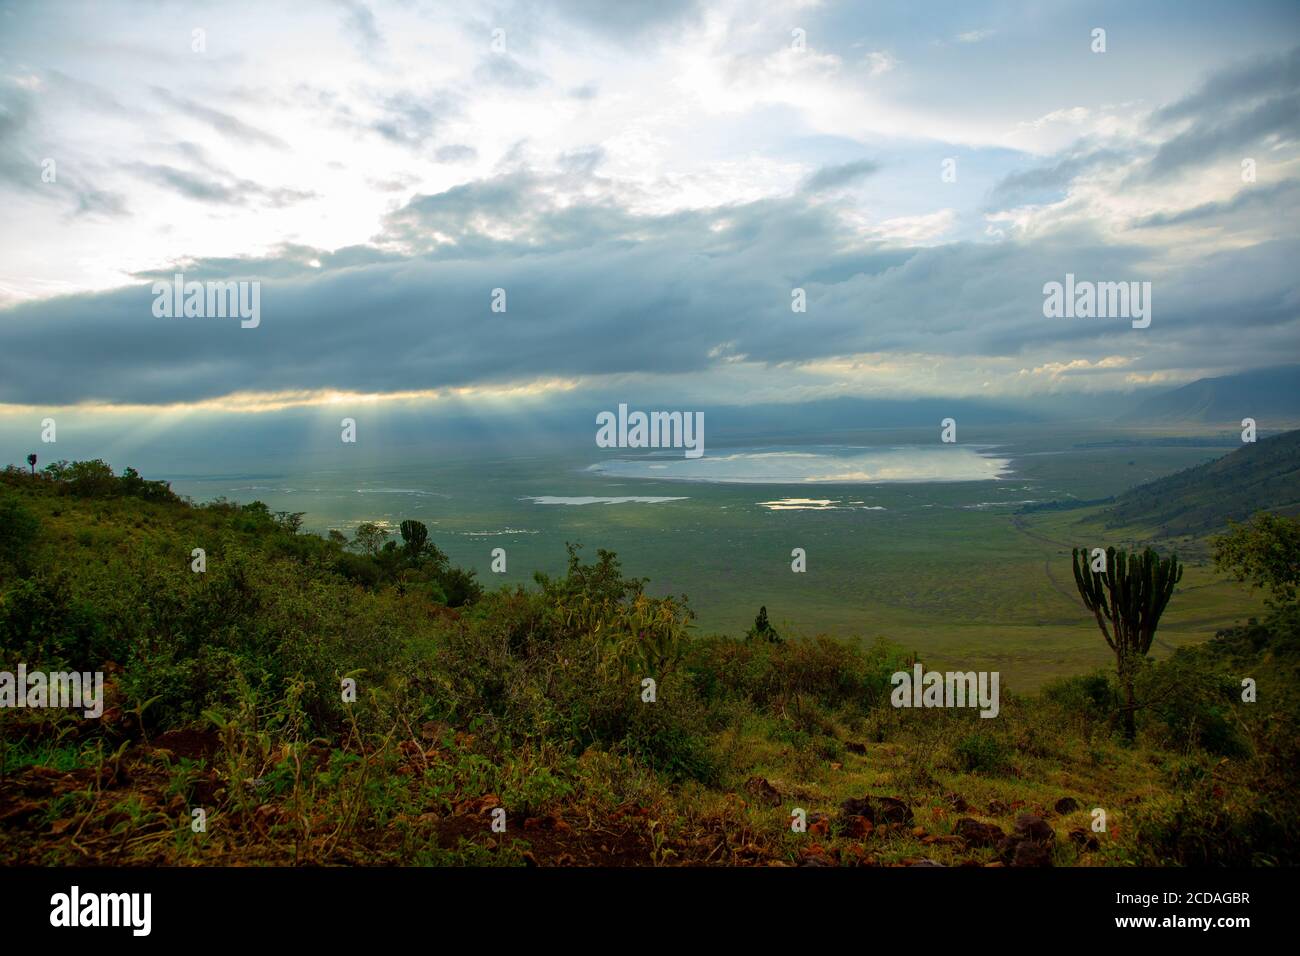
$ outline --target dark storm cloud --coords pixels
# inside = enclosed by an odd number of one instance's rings
[[[1292,273],[1300,242],[1266,243],[1188,262],[1172,272],[1136,265],[1158,255],[1158,249],[1122,244],[1086,232],[1028,243],[955,244],[917,249],[862,243],[828,208],[793,197],[659,216],[635,215],[612,200],[584,201],[580,186],[609,190],[572,172],[548,176],[517,173],[418,198],[391,214],[381,240],[423,250],[402,256],[359,249],[324,257],[305,247],[287,247],[268,259],[195,262],[192,278],[263,277],[260,327],[242,330],[233,319],[155,319],[149,285],[18,305],[0,315],[0,401],[51,405],[91,399],[149,403],[213,398],[238,391],[334,388],[381,392],[614,373],[679,373],[709,369],[718,346],[774,367],[859,352],[918,352],[948,356],[1054,354],[1062,361],[1158,351],[1164,369],[1172,357],[1192,368],[1214,367],[1228,354],[1296,355],[1297,330]],[[1153,280],[1155,309],[1151,328],[1133,331],[1124,320],[1055,320],[1042,317],[1042,285],[1068,273],[1090,280]],[[808,312],[790,312],[793,287],[806,289]],[[494,288],[506,289],[507,313],[489,309]],[[502,238],[503,224],[519,231]]]

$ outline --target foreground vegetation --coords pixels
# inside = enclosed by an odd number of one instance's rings
[[[914,656],[891,644],[781,639],[762,612],[746,637],[697,636],[684,600],[649,596],[609,552],[571,549],[565,574],[486,593],[472,574],[453,568],[416,521],[403,525],[400,542],[364,525],[353,538],[301,534],[299,516],[224,501],[196,508],[132,472],[117,477],[101,463],[58,464],[38,474],[12,468],[0,475],[0,670],[105,671],[104,716],[85,720],[78,711],[0,709],[0,864],[673,864],[1262,865],[1296,863],[1300,792],[1296,785],[1300,635],[1295,600],[1294,522],[1264,518],[1224,540],[1221,565],[1268,589],[1268,614],[1136,671],[1136,741],[1124,739],[1120,689],[1105,671],[1057,681],[1032,698],[1003,691],[999,717],[986,721],[970,710],[891,708],[891,673],[912,668]],[[1079,642],[1098,641],[1095,623],[1080,610]],[[1257,682],[1257,702],[1242,702],[1242,678]],[[791,831],[794,809],[806,811],[807,833]]]

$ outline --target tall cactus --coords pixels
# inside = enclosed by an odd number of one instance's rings
[[[1105,571],[1092,571],[1088,549],[1072,549],[1074,574],[1079,593],[1086,607],[1093,612],[1103,636],[1116,656],[1118,674],[1125,694],[1124,725],[1126,735],[1131,741],[1135,736],[1135,701],[1134,684],[1138,665],[1148,652],[1161,617],[1183,572],[1176,555],[1163,559],[1150,547],[1141,553],[1124,553],[1111,547],[1106,550]]]
[[[408,554],[413,558],[419,555],[428,538],[428,529],[422,522],[408,518],[400,523],[399,530]]]

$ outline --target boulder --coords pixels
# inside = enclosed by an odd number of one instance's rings
[[[1018,867],[1051,866],[1051,850],[1055,842],[1055,832],[1041,817],[1030,813],[1021,813],[1016,820],[1014,832],[1003,839],[999,845],[999,854],[1002,860],[1011,866]]]
[[[875,797],[868,796],[861,798],[850,798],[841,804],[842,817],[863,816],[876,826],[886,823],[895,823],[910,826],[914,823],[913,813],[909,806],[900,799],[889,797]]]
[[[954,828],[954,833],[964,839],[969,846],[976,847],[991,847],[996,846],[1004,839],[1005,835],[1001,828],[994,824],[981,822],[972,818],[963,818],[958,820]]]

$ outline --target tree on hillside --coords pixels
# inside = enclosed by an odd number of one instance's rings
[[[296,512],[278,511],[273,514],[274,519],[279,526],[293,534],[297,534],[301,528],[305,514],[305,512]]]
[[[34,452],[27,455],[26,460],[29,465],[32,474],[34,475],[35,464],[37,463],[37,456]]]
[[[753,625],[746,635],[748,640],[765,640],[771,643],[782,643],[782,640],[775,628],[770,623],[765,605],[761,606]]]
[[[373,557],[378,556],[385,540],[390,536],[390,532],[373,522],[363,522],[355,529],[352,545],[358,550]]]
[[[1229,521],[1229,531],[1213,540],[1214,560],[1217,568],[1232,574],[1239,580],[1250,580],[1253,586],[1264,586],[1272,593],[1270,602],[1276,606],[1294,603],[1300,582],[1300,520],[1268,512],[1258,512],[1247,525]]]
[[[1078,590],[1085,605],[1094,615],[1105,640],[1116,656],[1118,676],[1125,695],[1124,726],[1126,737],[1132,741],[1136,734],[1135,720],[1136,704],[1134,685],[1137,671],[1149,650],[1160,618],[1183,572],[1176,555],[1161,559],[1152,548],[1139,553],[1117,552],[1112,546],[1105,553],[1104,570],[1093,570],[1088,549],[1072,549],[1074,574]]]

